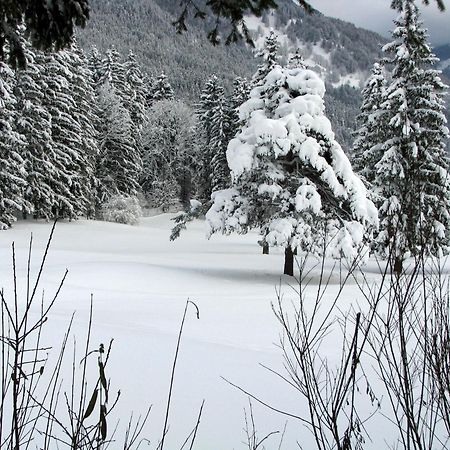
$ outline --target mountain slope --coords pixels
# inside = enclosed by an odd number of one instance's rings
[[[199,25],[190,27],[189,32],[178,36],[172,24],[175,18],[167,7],[169,2],[178,5],[177,1],[170,0],[165,8],[153,0],[96,0],[92,5],[91,19],[86,29],[79,32],[78,40],[87,51],[93,44],[103,51],[112,46],[125,56],[131,48],[146,72],[152,74],[159,74],[162,70],[166,73],[177,94],[187,100],[196,100],[205,80],[210,74],[215,73],[229,82],[236,76],[247,76],[254,71],[256,64],[250,51],[242,45],[227,47],[223,46],[213,47],[205,38],[204,30]]]
[[[114,45],[125,56],[131,48],[136,55],[144,70],[150,74],[166,73],[178,96],[192,103],[196,103],[204,83],[214,72],[229,89],[235,76],[251,77],[258,63],[253,56],[253,50],[243,44],[213,47],[206,39],[206,31],[211,28],[212,21],[190,20],[188,33],[177,35],[172,24],[180,11],[178,0],[96,0],[92,5],[92,17],[86,29],[79,33],[79,41],[87,51],[94,44],[102,51]],[[343,21],[327,17],[319,12],[309,15],[292,0],[280,0],[278,9],[265,13],[260,19],[250,18],[248,24],[251,29],[257,47],[262,45],[271,27],[279,34],[283,63],[299,47],[307,62],[321,73],[327,87],[326,101],[327,113],[332,122],[339,141],[348,149],[351,145],[355,119],[361,103],[360,91],[373,63],[380,57],[380,47],[386,40],[378,34],[362,29]]]

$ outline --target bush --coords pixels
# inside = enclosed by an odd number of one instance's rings
[[[106,221],[120,223],[124,224],[135,225],[139,223],[139,221],[143,214],[137,197],[131,196],[116,195],[109,200],[102,208],[102,218]]]

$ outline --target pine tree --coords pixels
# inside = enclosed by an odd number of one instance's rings
[[[233,107],[228,101],[225,95],[224,89],[220,84],[217,76],[213,75],[207,82],[202,92],[197,112],[199,120],[199,124],[203,131],[203,143],[204,149],[202,161],[203,172],[203,178],[206,182],[203,187],[202,200],[207,203],[209,202],[213,191],[227,187],[230,181],[229,170],[226,159],[226,149],[236,125],[236,114]],[[234,96],[232,98],[236,105],[240,100],[239,96],[245,96],[245,89],[243,79],[236,80]]]
[[[265,39],[264,46],[260,51],[256,52],[255,56],[262,59],[262,63],[258,66],[257,70],[253,77],[252,82],[253,86],[256,86],[262,84],[266,76],[278,63],[280,58],[279,53],[280,44],[279,43],[277,35],[272,29],[269,34]]]
[[[235,136],[237,132],[241,125],[239,115],[239,107],[249,99],[251,87],[250,84],[246,78],[237,77],[233,81],[233,89],[229,103],[230,111],[230,139]]]
[[[55,170],[50,184],[54,195],[54,201],[53,212],[58,217],[74,218],[87,212],[89,199],[84,196],[89,193],[89,187],[84,185],[87,181],[84,175],[88,169],[85,144],[83,140],[84,132],[81,126],[79,105],[76,103],[74,94],[81,95],[79,90],[83,86],[74,86],[82,82],[79,77],[73,81],[75,66],[74,60],[75,56],[71,50],[65,50],[58,53],[48,54],[44,57],[45,70],[42,75],[44,88],[43,106],[51,116],[51,131],[53,146],[53,163]]]
[[[15,220],[14,212],[22,210],[23,204],[23,192],[25,185],[25,176],[23,164],[23,160],[21,155],[24,144],[24,138],[15,130],[16,100],[13,93],[14,81],[14,75],[11,69],[4,63],[0,61],[0,229],[4,229],[10,227]]]
[[[371,75],[368,79],[362,92],[363,97],[363,101],[360,114],[357,118],[358,123],[361,125],[357,132],[353,147],[353,166],[356,172],[362,176],[369,184],[373,182],[376,175],[375,165],[382,158],[382,143],[387,130],[386,116],[383,112],[382,106],[386,85],[386,80],[383,66],[379,63],[375,63],[372,69]]]
[[[212,193],[218,190],[227,188],[230,184],[230,173],[227,162],[226,155],[227,147],[230,139],[231,121],[231,111],[223,92],[217,99],[217,103],[212,107],[211,114],[211,133],[210,148],[211,156],[211,189]]]
[[[26,60],[26,68],[17,71],[14,93],[17,100],[16,126],[18,131],[25,139],[25,145],[22,152],[22,156],[25,164],[26,180],[24,215],[32,212],[35,218],[44,218],[49,219],[54,217],[55,213],[54,209],[56,202],[52,186],[58,170],[54,165],[55,157],[52,137],[51,116],[44,106],[45,88],[42,75],[44,60],[42,53],[32,50],[23,38],[22,46]]]
[[[99,107],[99,129],[100,151],[97,172],[99,183],[99,190],[98,199],[101,204],[116,195],[135,196],[139,189],[139,179],[142,168],[142,160],[136,148],[133,136],[133,124],[128,110],[124,107],[120,98],[116,93],[114,87],[107,83],[100,88],[98,97]]]
[[[145,78],[141,70],[134,54],[131,50],[125,62],[125,75],[127,84],[130,91],[130,103],[128,108],[132,120],[138,132],[140,133],[145,119],[146,97],[147,93],[146,91]]]
[[[301,50],[297,48],[295,53],[293,54],[289,57],[288,68],[308,68],[308,64],[305,61],[302,54]]]
[[[388,124],[382,143],[382,157],[374,164],[375,175],[373,183],[376,194],[380,196],[379,208],[381,224],[375,247],[380,254],[391,257],[396,272],[401,272],[404,259],[409,255],[429,254],[438,256],[448,252],[450,235],[450,192],[449,161],[445,151],[445,142],[449,135],[444,114],[443,94],[446,87],[442,82],[437,71],[431,68],[437,61],[427,42],[427,34],[419,18],[418,8],[412,0],[404,0],[403,11],[395,22],[396,27],[393,33],[394,40],[383,48],[386,55],[386,63],[392,66],[392,79],[384,91],[380,122]],[[375,144],[370,158],[378,155],[379,149]]]
[[[76,176],[79,182],[72,185],[76,188],[74,194],[83,200],[82,208],[81,212],[89,217],[93,217],[96,200],[95,195],[97,181],[95,178],[95,167],[99,152],[98,143],[98,136],[97,132],[98,122],[96,99],[94,90],[93,75],[89,68],[88,62],[82,50],[74,43],[68,53],[70,68],[69,84],[75,104],[75,108],[72,112],[72,119],[77,122],[81,130],[80,141],[81,147],[77,148],[78,154],[78,166]]]
[[[244,233],[253,228],[260,228],[266,231],[265,239],[268,244],[285,248],[285,274],[293,275],[293,255],[296,248],[318,253],[326,249],[333,256],[343,256],[353,258],[364,241],[365,227],[377,224],[377,212],[375,206],[367,198],[364,183],[353,173],[350,163],[334,137],[330,122],[324,115],[324,84],[313,71],[302,69],[286,69],[276,66],[251,92],[251,97],[240,109],[240,114],[245,123],[242,129],[228,146],[227,157],[232,177],[232,188],[213,193],[213,204],[206,216],[211,234],[218,231],[225,233],[235,232]]]
[[[213,191],[212,180],[212,161],[215,154],[221,147],[225,139],[221,134],[223,130],[222,125],[223,120],[225,95],[224,89],[220,84],[216,75],[213,75],[206,83],[200,97],[200,101],[197,107],[197,113],[199,124],[202,130],[202,146],[203,148],[201,166],[202,177],[204,181],[200,195],[201,201],[205,203],[209,202]],[[216,146],[213,150],[213,138],[215,141]],[[223,114],[221,119],[218,113]]]
[[[143,193],[154,207],[166,208],[180,202],[185,206],[189,203],[191,193],[193,188],[192,184],[197,164],[197,159],[195,142],[196,138],[194,116],[192,109],[182,102],[173,100],[164,100],[154,104],[148,112],[148,116],[143,133],[143,167],[141,181]]]
[[[88,67],[91,72],[92,76],[92,80],[95,87],[102,83],[100,82],[103,73],[102,68],[103,64],[102,62],[102,58],[97,48],[94,46],[91,50],[88,59]]]
[[[155,102],[163,100],[174,100],[174,92],[165,74],[161,73],[154,81],[152,85],[151,94],[150,92],[151,104]]]

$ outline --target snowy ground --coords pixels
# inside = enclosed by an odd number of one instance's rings
[[[94,293],[94,334],[92,345],[114,338],[113,354],[108,373],[114,389],[121,389],[120,416],[124,423],[130,412],[142,413],[150,404],[154,404],[149,423],[143,434],[151,440],[151,448],[155,448],[160,436],[177,335],[186,299],[192,299],[200,307],[200,320],[196,319],[194,310],[190,310],[182,342],[175,383],[167,448],[178,449],[194,425],[201,402],[207,400],[195,448],[199,450],[226,450],[244,448],[244,422],[243,409],[247,404],[247,397],[226,383],[221,377],[225,377],[277,407],[297,414],[304,412],[298,395],[261,367],[261,363],[279,370],[283,361],[277,347],[279,328],[271,310],[271,302],[276,300],[275,288],[280,285],[282,254],[261,255],[256,235],[238,236],[215,236],[209,242],[205,238],[203,222],[196,222],[174,243],[169,242],[170,215],[163,215],[144,219],[138,227],[83,220],[57,225],[44,277],[47,296],[51,294],[67,267],[69,271],[68,279],[51,316],[49,338],[56,347],[61,339],[72,313],[76,311],[74,332],[80,342],[86,328],[91,293]],[[12,230],[0,234],[0,285],[8,289],[11,282],[10,243],[15,240],[19,270],[19,282],[25,278],[26,251],[31,231],[34,239],[34,266],[38,263],[51,227],[50,223],[18,222]],[[260,434],[283,429],[286,418],[255,406],[256,421]],[[289,420],[283,448],[292,449],[296,440],[309,443],[308,433],[300,423]],[[358,299],[357,287],[350,285],[345,293],[346,301],[356,303]],[[281,278],[283,292],[287,298],[295,295]],[[266,448],[278,448],[278,436],[268,441]]]

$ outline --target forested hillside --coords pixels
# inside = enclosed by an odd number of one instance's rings
[[[94,44],[102,53],[113,45],[120,53],[126,55],[131,48],[147,74],[166,73],[177,97],[196,102],[200,94],[202,85],[211,74],[215,73],[225,81],[228,87],[231,87],[231,81],[237,76],[250,76],[257,67],[251,51],[243,46],[213,46],[206,40],[202,22],[197,20],[187,34],[177,35],[172,24],[176,16],[170,12],[170,4],[174,9],[178,2],[171,0],[158,3],[154,0],[96,0],[92,5],[92,16],[87,28],[79,33],[79,43],[88,52]]]
[[[131,48],[145,71],[150,74],[165,72],[178,97],[191,103],[197,103],[202,86],[212,74],[216,74],[227,89],[231,89],[232,80],[237,76],[251,77],[257,66],[252,49],[241,44],[229,46],[212,46],[205,38],[209,23],[201,20],[190,20],[188,33],[177,35],[172,24],[180,8],[176,0],[97,0],[93,3],[92,17],[87,28],[79,36],[80,45],[87,51],[95,44],[101,52],[112,46],[125,56]],[[249,21],[257,48],[261,47],[271,27],[277,32],[282,43],[281,52],[286,59],[299,48],[307,61],[314,65],[325,79],[327,88],[326,101],[328,112],[340,141],[347,147],[351,144],[355,118],[361,101],[360,90],[373,62],[380,56],[380,45],[385,41],[381,36],[336,19],[329,18],[318,12],[307,16],[302,9],[290,0],[283,0],[276,11],[265,14],[261,19]]]

